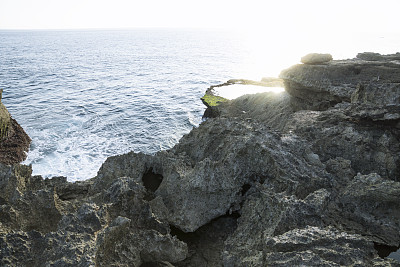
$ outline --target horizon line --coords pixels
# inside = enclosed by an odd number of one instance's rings
[[[141,29],[187,29],[210,30],[222,30],[241,31],[244,29],[236,28],[238,29],[226,27],[202,27],[192,26],[188,27],[182,26],[122,26],[120,27],[82,27],[60,28],[54,27],[44,28],[1,28],[0,26],[0,31],[20,31],[31,30],[35,31],[50,30],[54,30],[58,31],[69,30],[118,30]]]
[[[144,29],[151,30],[169,30],[167,29],[176,30],[197,30],[218,31],[222,31],[242,33],[249,32],[249,30],[245,28],[221,27],[212,27],[190,26],[123,26],[119,27],[82,27],[60,28],[55,27],[43,28],[1,28],[0,26],[0,31],[86,31],[91,30],[95,31],[108,30],[137,30]],[[385,34],[383,35],[393,34],[400,35],[400,31],[373,31],[369,32],[364,30],[362,31],[351,31],[331,32],[325,34],[331,34],[335,35],[340,34],[346,35],[351,34]],[[297,34],[312,34],[317,32],[311,30],[311,31],[304,30],[302,31],[297,31]]]

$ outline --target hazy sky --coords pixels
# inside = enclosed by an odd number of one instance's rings
[[[383,32],[400,32],[400,0],[382,0],[378,1],[364,0],[339,0],[333,1],[311,0],[276,0],[272,1],[264,0],[198,0],[194,1],[186,0],[108,0],[0,0],[0,29],[59,29],[82,28],[156,27],[236,28],[269,33],[274,31],[281,32],[305,31],[320,32],[332,31]]]

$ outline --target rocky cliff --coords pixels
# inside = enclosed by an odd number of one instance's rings
[[[400,194],[399,161],[400,113],[398,73],[400,66],[397,55],[386,56],[363,54],[352,60],[320,62],[295,66],[281,73],[287,92],[246,95],[231,101],[224,101],[217,106],[218,112],[182,138],[176,146],[169,150],[150,155],[133,152],[108,158],[94,179],[69,184],[63,176],[45,180],[38,176],[32,176],[30,167],[21,165],[0,165],[0,266],[294,266],[400,266],[399,262],[385,256],[398,248],[400,241]]]
[[[10,164],[19,163],[26,159],[26,152],[28,152],[31,140],[20,125],[19,125],[15,119],[13,119],[4,105],[1,101],[2,97],[3,90],[0,88],[0,163]]]

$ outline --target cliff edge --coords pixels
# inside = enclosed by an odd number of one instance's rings
[[[10,114],[2,102],[1,102],[3,90],[0,88],[0,163],[9,164],[20,163],[26,159],[26,152],[28,152],[31,140],[20,125],[18,124],[16,120],[12,118]]]

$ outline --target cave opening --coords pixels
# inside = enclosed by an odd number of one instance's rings
[[[189,255],[185,260],[176,264],[177,267],[190,266],[206,266],[210,264],[217,266],[222,266],[221,258],[221,254],[224,248],[224,241],[237,229],[237,220],[240,216],[240,213],[236,211],[237,212],[227,213],[212,220],[208,223],[202,226],[195,231],[187,233],[172,225],[169,226],[171,230],[170,234],[174,236],[188,245]],[[207,262],[206,258],[211,259],[211,262]],[[208,255],[205,259],[204,255]]]
[[[244,196],[248,191],[251,187],[251,185],[247,183],[242,186],[241,195]]]
[[[388,257],[396,260],[400,262],[400,246],[390,246],[374,242],[374,247],[375,249],[378,253],[379,257],[384,258]]]
[[[155,173],[151,167],[148,171],[143,174],[142,179],[144,187],[149,191],[154,193],[157,190],[161,183],[163,179],[163,176],[160,174]]]

